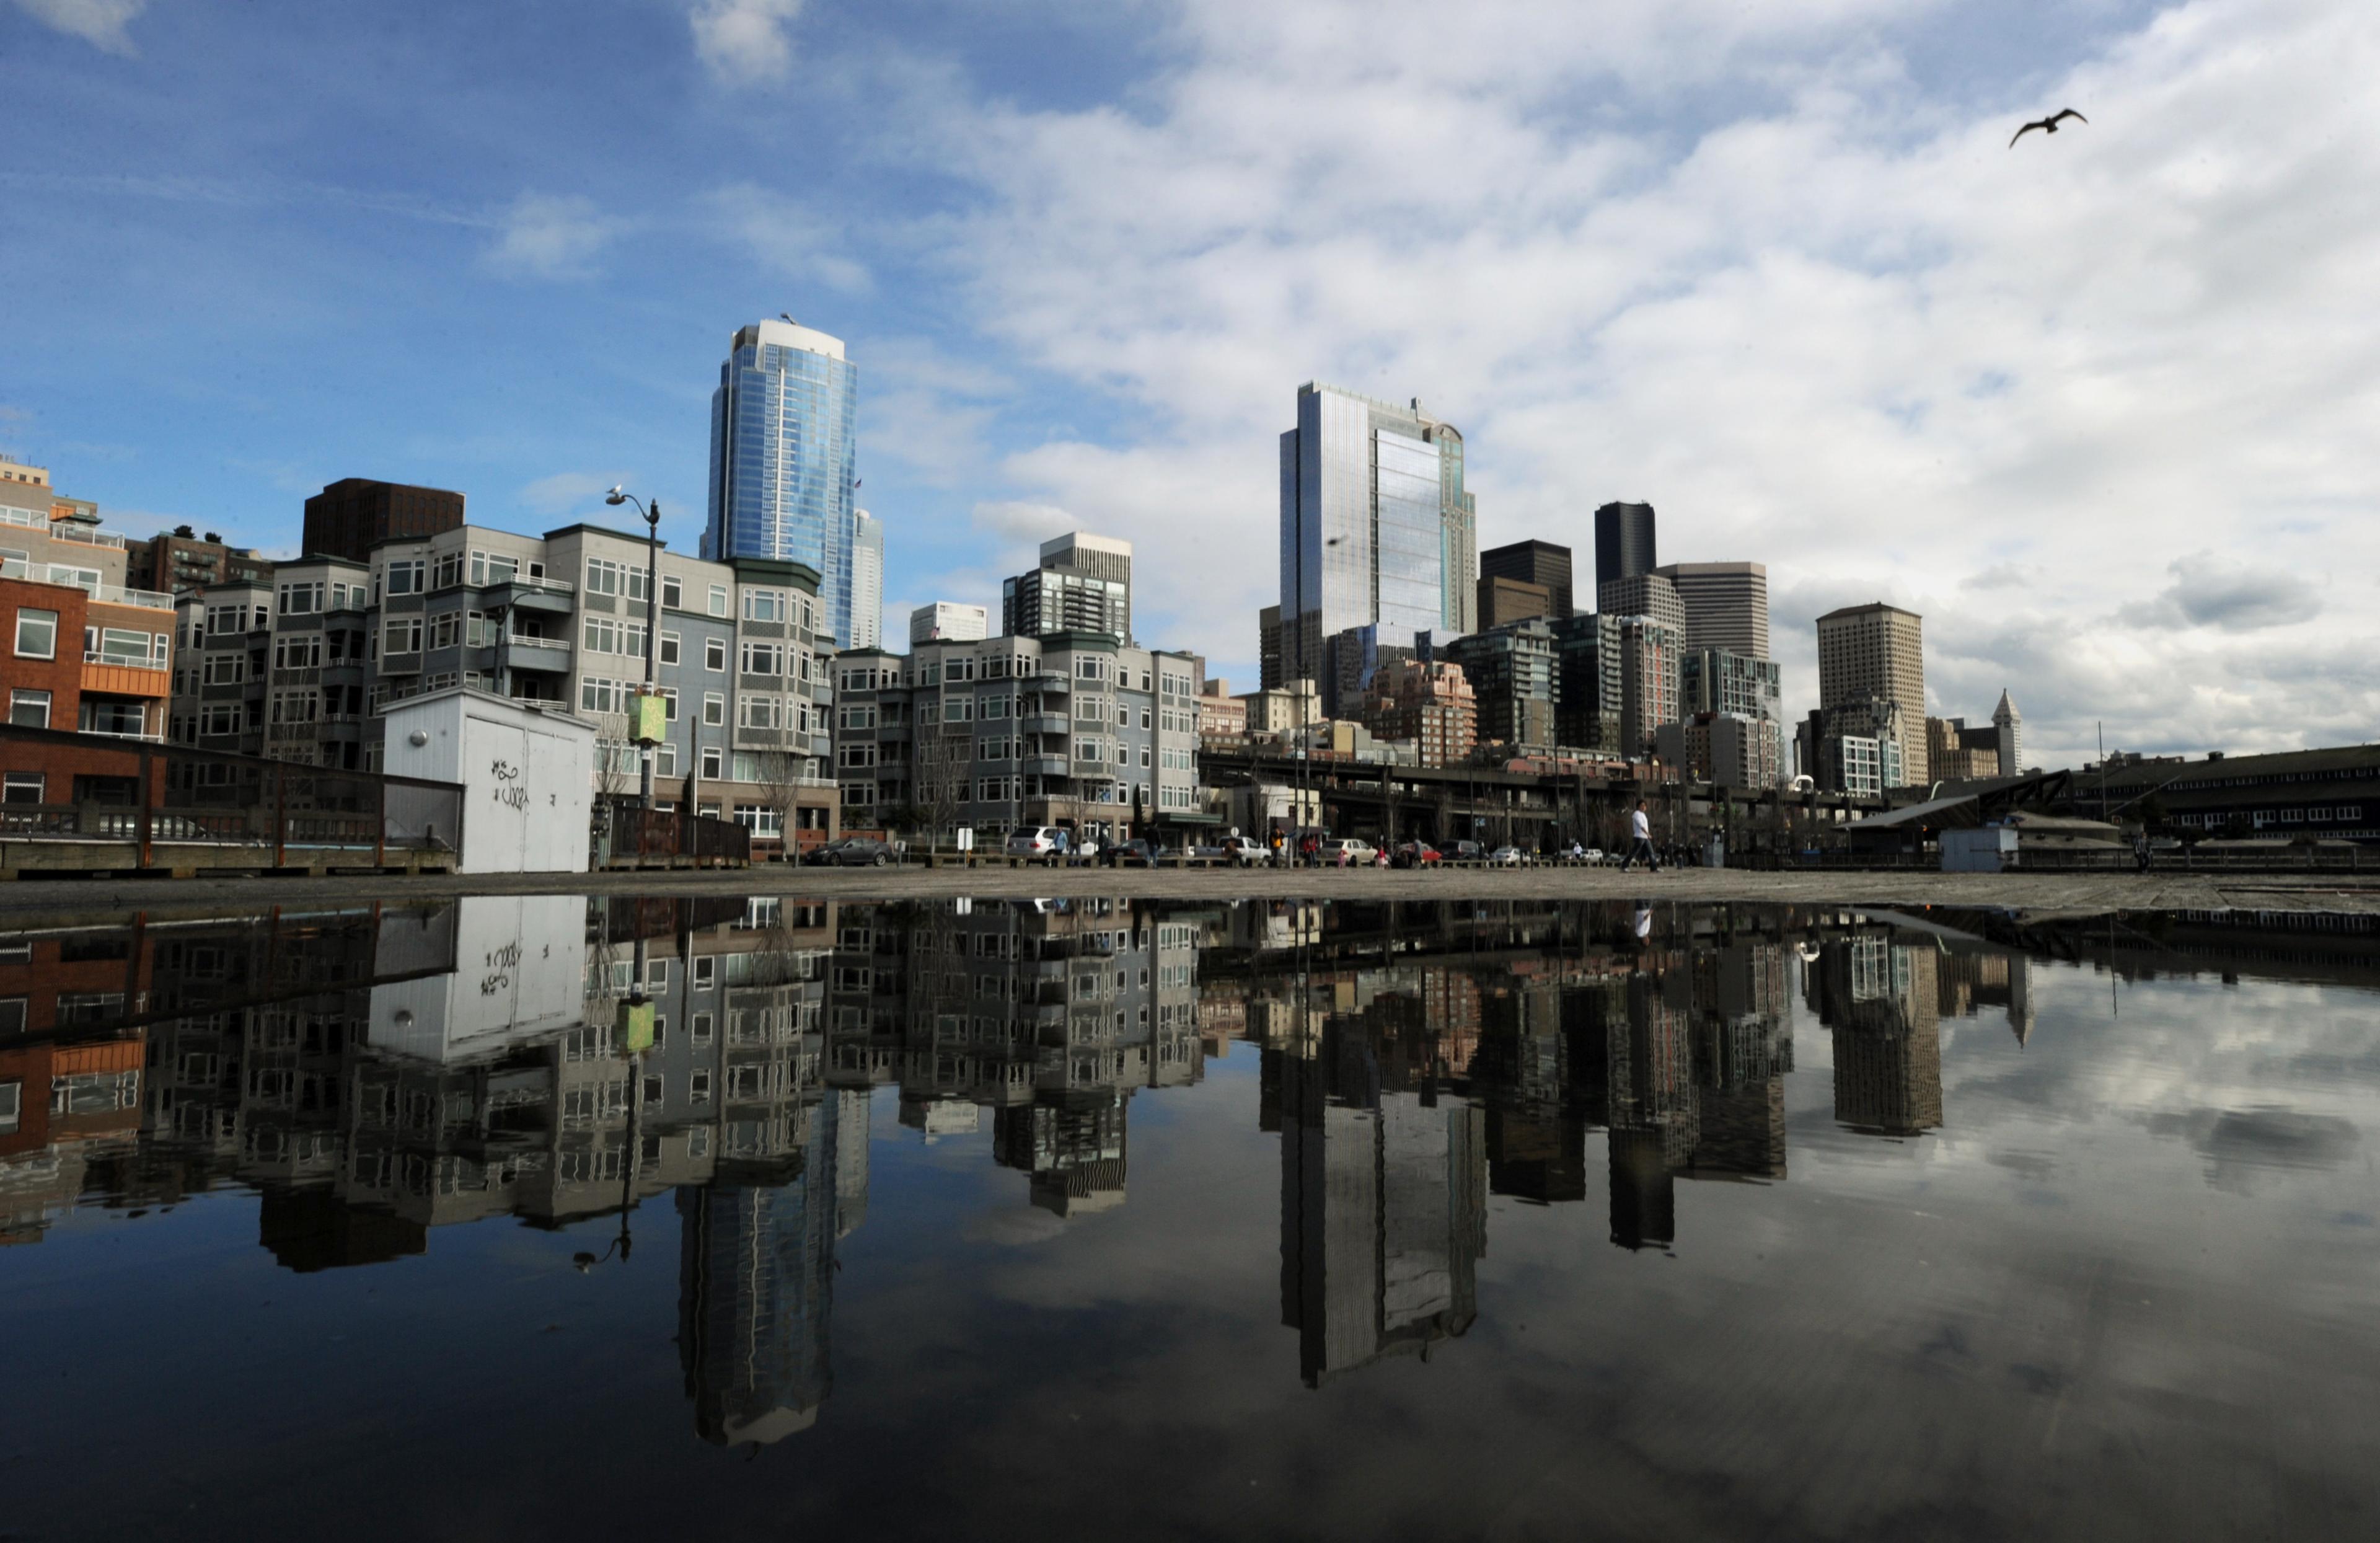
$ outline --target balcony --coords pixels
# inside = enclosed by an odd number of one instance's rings
[[[92,529],[71,521],[50,519],[38,511],[9,505],[0,505],[0,522],[41,531],[53,540],[65,541],[93,547],[125,549],[127,539],[119,533]]]
[[[1021,732],[1035,734],[1067,735],[1072,732],[1072,722],[1067,715],[1061,713],[1034,713],[1026,715],[1017,720]]]
[[[1029,775],[1066,777],[1072,775],[1070,760],[1064,755],[1052,756],[1034,754],[1024,757],[1020,763],[1020,772]]]
[[[503,663],[512,669],[565,673],[570,669],[570,645],[568,640],[514,635],[504,638]]]
[[[112,660],[100,653],[86,653],[79,684],[83,694],[163,699],[170,696],[171,683],[167,669]]]
[[[569,615],[576,608],[576,586],[558,580],[516,577],[488,587],[483,598],[484,605],[556,615]]]

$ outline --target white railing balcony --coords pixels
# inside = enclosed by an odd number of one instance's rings
[[[163,671],[168,667],[165,663],[154,661],[147,656],[128,657],[110,654],[103,650],[85,650],[81,660],[86,664],[107,665],[133,669]]]
[[[82,728],[79,732],[98,736],[150,743],[164,743],[164,733],[155,733],[92,728]]]
[[[563,650],[566,651],[571,646],[568,639],[540,637],[517,634],[509,634],[504,638],[506,644],[513,647]]]

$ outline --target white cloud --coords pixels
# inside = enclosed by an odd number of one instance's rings
[[[580,278],[589,275],[599,254],[627,228],[626,222],[603,214],[593,201],[586,197],[524,192],[499,221],[497,240],[487,255],[489,263],[499,272],[514,275],[551,279]]]
[[[1140,614],[1237,670],[1274,580],[1276,446],[1297,383],[1316,376],[1399,400],[1416,394],[1465,430],[1486,544],[1537,534],[1586,550],[1596,504],[1641,495],[1660,507],[1664,558],[1762,558],[1779,595],[1898,596],[1926,613],[1935,711],[1979,717],[2010,685],[2045,756],[2088,748],[2096,717],[2144,749],[2182,733],[2210,744],[2380,732],[2374,698],[2325,674],[2284,674],[2258,629],[2301,592],[2238,578],[2380,567],[2379,325],[2359,277],[2380,267],[2380,102],[2359,84],[2380,70],[2380,10],[2307,0],[2198,0],[2012,87],[1930,95],[1893,54],[1899,7],[1605,5],[1591,27],[1560,8],[1488,4],[1447,28],[1418,4],[1185,0],[1161,67],[1118,104],[1052,111],[921,94],[903,120],[980,192],[948,240],[982,330],[1025,368],[1050,371],[1111,404],[1120,427],[1008,456],[1006,502],[1054,505],[1140,545]],[[1806,616],[1779,610],[1790,699],[1815,699]],[[2006,148],[2014,122],[2070,102],[2093,122]],[[2380,643],[2380,615],[2326,616],[2325,639],[2349,650]],[[1347,47],[1361,38],[1427,38],[1427,47]]]
[[[844,294],[865,292],[871,283],[868,270],[844,250],[842,226],[792,195],[778,193],[753,183],[741,183],[713,190],[703,202],[720,228],[733,240],[744,246],[755,261],[776,273]]]
[[[794,51],[786,30],[803,8],[804,0],[699,0],[688,13],[697,55],[722,82],[740,86],[781,79],[790,71]]]
[[[55,30],[81,38],[105,52],[128,56],[136,52],[128,30],[130,22],[145,8],[148,0],[17,0],[18,7]]]

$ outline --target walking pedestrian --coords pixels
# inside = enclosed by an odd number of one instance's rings
[[[1638,799],[1631,818],[1632,840],[1630,851],[1621,865],[1621,871],[1627,871],[1641,857],[1650,872],[1658,872],[1660,864],[1650,836],[1650,823],[1645,800]]]

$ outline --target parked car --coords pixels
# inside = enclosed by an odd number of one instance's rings
[[[1505,845],[1498,848],[1488,855],[1487,861],[1496,866],[1522,866],[1529,861],[1528,857],[1514,846]]]
[[[1378,856],[1377,848],[1359,839],[1342,838],[1322,842],[1319,852],[1319,861],[1324,866],[1371,864]]]
[[[1591,865],[1603,865],[1607,860],[1607,856],[1602,849],[1596,847],[1584,847],[1576,856],[1576,860]]]
[[[1458,840],[1443,851],[1442,856],[1454,861],[1478,861],[1484,859],[1487,854],[1480,843],[1465,840]]]
[[[1269,865],[1273,859],[1270,850],[1254,838],[1235,835],[1224,837],[1219,846],[1220,855],[1245,867]]]
[[[1392,866],[1402,869],[1408,869],[1439,865],[1443,861],[1440,854],[1427,844],[1419,842],[1407,842],[1395,846],[1392,856]]]
[[[1058,827],[1019,827],[1010,834],[1006,847],[1008,856],[1053,861],[1070,849],[1069,832]]]
[[[844,866],[886,866],[897,858],[894,850],[887,842],[870,837],[848,836],[828,842],[817,848],[808,860],[814,865]]]
[[[1068,866],[1083,866],[1094,862],[1099,856],[1103,848],[1102,844],[1096,839],[1087,837],[1071,843],[1066,855]]]
[[[1099,859],[1110,867],[1129,866],[1151,867],[1157,859],[1157,849],[1147,840],[1133,839],[1111,844],[1101,850]]]

